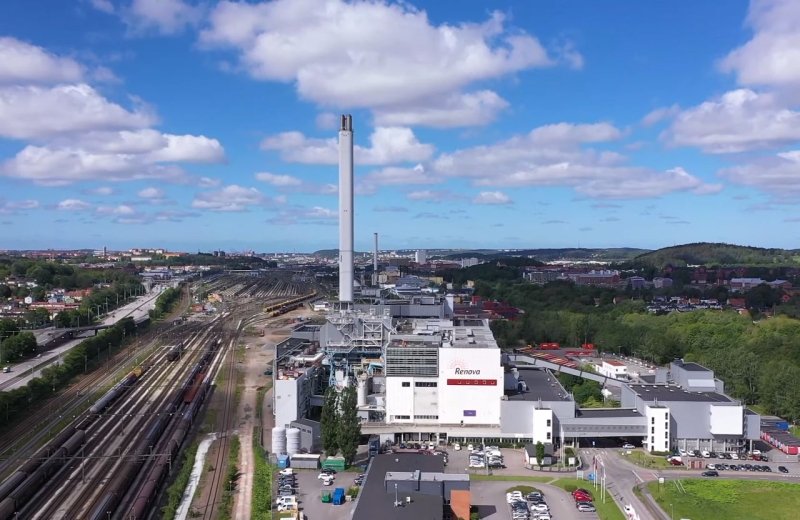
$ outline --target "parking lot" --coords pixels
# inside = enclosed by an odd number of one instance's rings
[[[550,510],[551,518],[559,520],[595,520],[599,517],[594,513],[581,513],[576,510],[574,501],[568,493],[558,488],[544,484],[529,482],[495,481],[472,481],[471,486],[471,498],[472,504],[477,506],[481,519],[502,520],[509,520],[511,516],[506,497],[506,490],[518,485],[535,487],[543,493]]]
[[[502,469],[492,469],[490,474],[497,475],[539,474],[525,468],[523,449],[500,448],[506,468]],[[452,473],[488,474],[486,468],[478,469],[469,469],[469,452],[466,445],[463,445],[461,450],[455,451],[452,445],[447,447],[448,457],[448,465],[445,472]],[[545,473],[544,476],[549,475]]]
[[[307,520],[348,520],[353,511],[353,502],[346,502],[342,505],[335,506],[330,503],[322,503],[321,499],[323,491],[332,492],[337,487],[342,487],[346,490],[352,486],[356,473],[348,472],[339,472],[331,486],[323,486],[322,481],[317,478],[319,471],[315,470],[295,470],[298,486],[297,496],[300,508],[306,515]]]

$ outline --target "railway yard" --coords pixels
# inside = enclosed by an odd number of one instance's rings
[[[268,275],[257,277],[234,275],[210,278],[187,286],[187,294],[216,293],[219,299],[214,313],[180,319],[191,302],[186,297],[165,322],[153,324],[99,368],[81,378],[4,435],[0,444],[0,519],[131,519],[162,518],[165,491],[183,464],[193,465],[193,460],[183,461],[183,451],[202,433],[217,437],[204,464],[206,468],[191,504],[191,518],[216,519],[234,502],[227,468],[232,446],[240,442],[236,428],[242,420],[239,404],[245,379],[245,331],[252,325],[279,319],[278,315],[302,304],[316,293],[312,285],[288,275]],[[247,433],[241,444],[252,442],[252,432]]]

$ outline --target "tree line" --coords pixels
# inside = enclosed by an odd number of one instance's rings
[[[776,315],[769,318],[758,312],[743,314],[733,311],[694,311],[657,316],[647,312],[645,302],[641,300],[627,300],[614,304],[614,298],[621,292],[610,288],[576,286],[569,282],[552,282],[545,285],[501,282],[492,283],[480,281],[476,283],[476,293],[487,298],[503,300],[525,311],[516,322],[494,321],[491,327],[500,346],[511,347],[544,342],[558,342],[567,348],[579,348],[582,343],[593,343],[603,352],[637,356],[661,365],[678,358],[697,362],[711,369],[726,383],[726,393],[749,404],[759,404],[769,412],[800,422],[800,368],[800,322],[782,309],[797,309],[796,296],[791,303],[776,307]],[[756,288],[758,294],[764,288]]]
[[[338,452],[344,458],[347,465],[351,465],[356,455],[361,432],[360,422],[357,413],[357,392],[354,386],[346,386],[339,392],[333,387],[329,387],[325,393],[320,423],[322,447],[324,452],[329,456],[335,456]]]
[[[156,300],[154,308],[148,311],[150,318],[154,320],[162,319],[165,316],[171,311],[176,302],[180,300],[182,292],[180,288],[168,288],[161,293]]]
[[[41,370],[41,375],[29,381],[27,385],[8,391],[0,392],[0,417],[5,418],[5,424],[9,424],[15,419],[25,413],[31,407],[53,396],[56,391],[64,387],[76,376],[87,371],[89,365],[100,362],[101,353],[107,352],[109,356],[111,349],[118,347],[135,332],[136,326],[131,318],[125,318],[110,328],[104,330],[95,336],[86,339],[63,355],[61,362],[53,363],[48,367]]]

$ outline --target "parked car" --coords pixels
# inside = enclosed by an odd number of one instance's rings
[[[456,451],[460,451],[461,449],[461,445],[459,443],[455,443],[454,446],[454,450]]]
[[[709,477],[717,477],[720,475],[719,474],[716,470],[712,470],[710,471],[704,471],[702,474],[702,476]]]
[[[576,504],[577,510],[580,512],[596,512],[596,508],[590,503],[584,502],[580,502]]]
[[[279,471],[280,476],[281,475],[293,475],[293,469],[291,468],[285,468]]]
[[[671,458],[673,459],[669,459],[669,461],[670,465],[679,466],[683,466],[684,464],[681,460],[676,458]]]
[[[636,449],[635,448],[635,446],[629,443],[625,443],[627,444],[623,444],[622,448],[628,450]]]

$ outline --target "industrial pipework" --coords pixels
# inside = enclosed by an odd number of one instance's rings
[[[342,115],[339,136],[339,301],[353,303],[354,279],[354,168],[354,153],[352,115]]]

